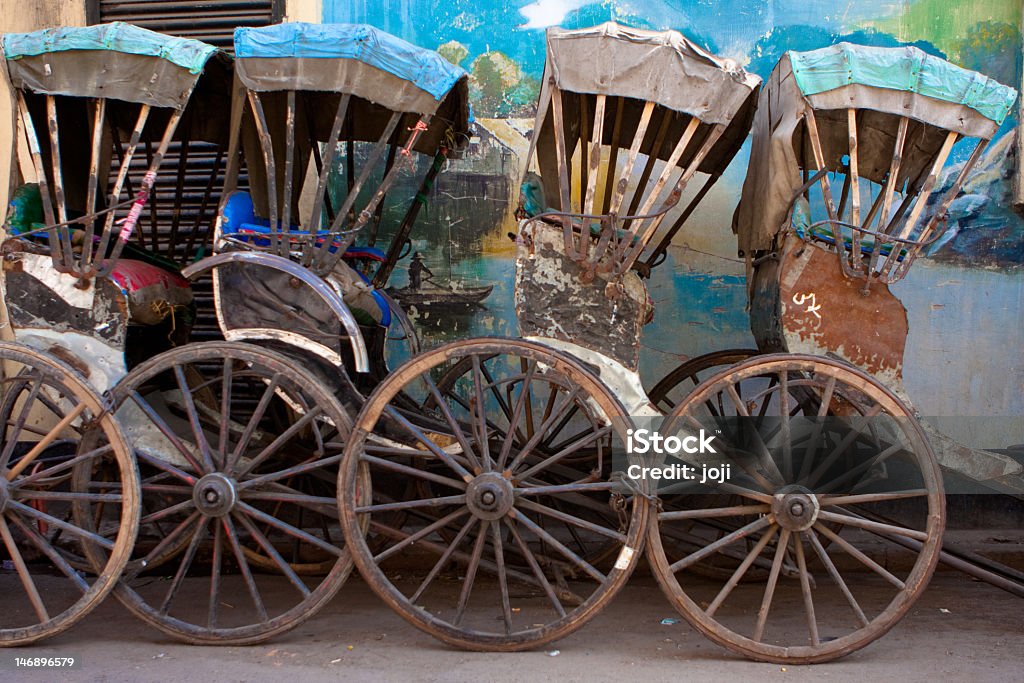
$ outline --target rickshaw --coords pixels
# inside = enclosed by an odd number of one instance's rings
[[[646,396],[637,373],[641,330],[653,313],[643,280],[664,259],[669,244],[737,152],[754,118],[759,81],[734,64],[708,54],[676,32],[655,33],[609,24],[577,31],[548,30],[546,69],[530,155],[538,171],[525,176],[517,244],[515,304],[522,339],[469,339],[423,353],[385,378],[363,408],[344,452],[338,494],[349,550],[366,581],[408,621],[448,643],[472,649],[511,650],[532,648],[574,631],[607,604],[635,566],[646,539],[648,561],[669,599],[702,633],[752,658],[785,662],[823,661],[851,652],[881,635],[909,609],[935,567],[943,524],[942,485],[934,453],[912,410],[876,378],[837,358],[794,351],[736,358],[733,351],[718,358],[733,364],[694,381],[697,386],[663,412]],[[644,424],[686,437],[706,428],[718,438],[719,457],[639,460],[623,450],[631,429]],[[733,477],[716,487],[695,487],[688,482],[637,481],[627,472],[643,464],[732,465]],[[882,567],[847,539],[858,532],[896,539],[912,548],[904,567]],[[821,567],[851,607],[853,630],[813,611],[813,590],[824,587],[811,573]],[[878,521],[879,507],[914,498],[923,508],[911,522]],[[849,558],[878,574],[856,599],[841,571]],[[399,568],[398,558],[413,548],[437,558],[425,577]],[[793,640],[767,618],[795,607],[808,624]],[[382,485],[395,471],[417,481],[403,490]],[[686,188],[698,173],[706,178],[700,188]],[[417,421],[433,415],[429,429]]]
[[[845,43],[809,52],[787,52],[762,88],[754,122],[751,159],[733,225],[748,272],[751,326],[759,350],[731,350],[689,360],[653,390],[675,418],[701,415],[717,425],[762,419],[780,439],[753,439],[757,484],[727,496],[708,497],[715,506],[695,512],[685,507],[660,513],[650,535],[649,558],[672,603],[697,629],[721,645],[757,660],[811,664],[843,656],[877,639],[906,614],[926,586],[942,550],[946,503],[940,463],[980,481],[1020,472],[1020,465],[1000,454],[968,450],[919,422],[902,386],[902,361],[907,332],[906,311],[887,285],[904,277],[917,256],[943,234],[946,210],[1016,99],[1016,91],[913,48],[874,48]],[[715,516],[719,526],[704,549],[671,551],[663,525]],[[964,137],[978,140],[945,193],[934,192],[954,145]],[[821,612],[814,601],[830,590],[848,610]],[[716,572],[689,573],[682,571],[717,554]],[[740,608],[744,599],[760,608],[754,612]],[[826,361],[836,370],[821,376]],[[818,184],[820,199],[809,191]]]
[[[730,62],[711,56],[676,32],[648,32],[608,24],[578,31],[548,30],[546,67],[533,139],[541,175],[531,174],[524,188],[524,211],[536,210],[520,224],[517,240],[515,303],[522,339],[482,338],[458,341],[422,353],[387,376],[370,396],[356,420],[341,467],[338,497],[348,548],[366,582],[407,621],[450,644],[470,649],[507,651],[534,648],[577,630],[611,601],[640,560],[652,505],[622,480],[622,462],[613,462],[615,434],[622,438],[642,396],[637,370],[640,330],[652,311],[643,282],[633,268],[646,248],[656,264],[665,246],[654,235],[694,174],[718,178],[744,141],[752,116],[758,80]],[[405,565],[425,554],[427,570],[418,572]],[[395,473],[407,478],[407,487],[393,486]],[[638,162],[645,169],[632,181]]]
[[[159,235],[154,212],[147,237],[145,208],[155,202],[157,174],[167,153],[189,139],[216,140],[218,124],[210,116],[229,66],[213,46],[116,23],[85,28],[63,28],[3,36],[6,75],[13,91],[16,164],[12,184],[12,197],[3,228],[4,341],[0,346],[3,363],[0,531],[3,541],[5,604],[0,622],[0,644],[17,647],[60,632],[79,621],[114,588],[131,554],[141,513],[137,464],[120,425],[111,412],[108,390],[123,377],[143,346],[169,347],[176,328],[187,329],[193,299],[187,283],[157,250]]]
[[[113,389],[114,414],[134,422],[127,435],[138,455],[143,483],[140,536],[118,593],[132,611],[169,635],[194,643],[242,644],[262,641],[299,625],[327,604],[348,577],[353,564],[337,521],[336,494],[338,462],[364,395],[387,370],[388,345],[402,342],[415,353],[416,336],[408,317],[382,289],[404,251],[417,214],[448,155],[459,151],[468,128],[467,74],[439,57],[369,26],[290,24],[235,31],[235,74],[229,110],[225,178],[212,241],[213,253],[182,270],[187,279],[212,274],[215,313],[225,341],[184,344],[137,366]],[[397,194],[408,202],[397,226],[388,222],[396,202],[383,203]],[[371,244],[379,232],[393,235],[387,251]]]

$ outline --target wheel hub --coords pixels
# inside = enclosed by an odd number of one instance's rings
[[[197,482],[193,491],[193,500],[198,510],[204,515],[216,517],[221,517],[228,514],[233,508],[238,499],[234,481],[221,473],[212,473],[204,476]]]
[[[507,514],[512,509],[514,502],[514,495],[512,483],[500,474],[491,472],[479,475],[470,482],[467,488],[467,504],[471,512],[479,518],[487,520],[496,520]]]
[[[802,531],[811,527],[816,521],[820,507],[816,495],[801,487],[794,487],[788,490],[779,491],[774,495],[772,505],[772,513],[781,527],[792,531]]]

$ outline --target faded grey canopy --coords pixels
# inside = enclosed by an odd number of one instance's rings
[[[548,29],[547,35],[547,63],[538,110],[539,131],[535,142],[541,174],[545,179],[545,201],[549,207],[560,207],[559,193],[554,179],[557,175],[556,143],[551,99],[553,86],[561,92],[561,124],[564,128],[569,157],[579,144],[588,145],[591,131],[582,119],[593,115],[597,95],[608,97],[601,144],[617,148],[629,148],[647,102],[656,104],[639,153],[667,161],[694,117],[701,122],[677,165],[685,169],[717,126],[725,128],[699,165],[699,172],[719,176],[738,151],[749,129],[760,80],[732,61],[708,53],[676,31],[657,32],[631,28],[610,22],[581,30]]]

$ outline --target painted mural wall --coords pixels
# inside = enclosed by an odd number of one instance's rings
[[[484,334],[516,335],[512,304],[513,252],[506,233],[515,226],[509,215],[543,70],[545,29],[550,26],[577,28],[612,20],[639,28],[679,30],[711,51],[735,59],[760,76],[766,78],[784,51],[812,49],[842,41],[883,46],[910,44],[1018,88],[1021,84],[1021,4],[1013,0],[416,0],[323,0],[323,21],[369,23],[423,47],[435,49],[470,72],[474,111],[478,123],[467,159],[453,163],[435,187],[413,243],[437,282],[495,285],[483,309],[420,314],[418,322],[429,340]],[[984,429],[966,420],[955,435],[973,445],[995,448],[1024,443],[1024,222],[1010,207],[1017,121],[1014,114],[1005,124],[950,211],[949,232],[894,290],[907,306],[911,329],[905,368],[907,389],[922,414],[933,416],[995,416]],[[645,330],[641,372],[648,387],[682,359],[713,350],[753,345],[746,310],[745,279],[729,224],[749,158],[745,148],[676,240],[668,262],[656,271],[648,286],[657,306],[657,318]],[[967,157],[970,146],[955,150],[952,164]],[[407,274],[398,270],[394,280],[401,287]]]

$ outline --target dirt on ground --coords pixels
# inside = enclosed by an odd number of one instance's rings
[[[809,666],[787,666],[749,662],[703,638],[673,611],[650,576],[635,576],[604,612],[574,634],[539,651],[507,654],[462,652],[448,647],[414,628],[390,611],[358,577],[352,578],[324,611],[274,642],[248,647],[188,646],[173,641],[135,619],[113,597],[68,632],[35,647],[0,651],[0,681],[17,681],[302,681],[599,681],[805,681],[941,680],[1024,681],[1024,601],[955,572],[941,571],[903,621],[878,641],[838,662]],[[31,672],[13,667],[14,656],[74,656],[80,664],[69,670]],[[848,609],[838,602],[819,604],[820,611]]]

